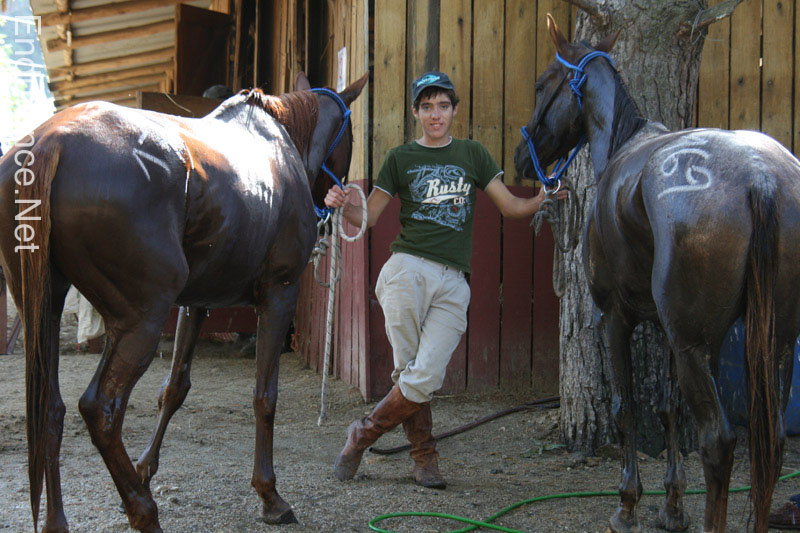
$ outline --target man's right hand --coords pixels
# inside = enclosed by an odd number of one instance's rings
[[[328,192],[324,200],[326,206],[333,208],[338,208],[344,206],[346,202],[348,193],[350,189],[346,191],[342,190],[338,185],[334,185]]]

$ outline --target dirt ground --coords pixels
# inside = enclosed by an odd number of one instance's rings
[[[357,391],[333,379],[328,424],[317,427],[320,378],[291,353],[282,355],[274,453],[278,491],[293,507],[299,524],[271,527],[259,521],[260,501],[249,483],[252,470],[254,433],[251,397],[254,377],[254,360],[242,357],[233,345],[201,341],[193,369],[191,393],[170,424],[162,451],[160,469],[151,484],[158,505],[161,525],[166,532],[330,532],[369,531],[368,520],[384,513],[407,511],[431,511],[482,519],[515,502],[541,495],[580,491],[614,491],[620,477],[619,460],[613,457],[587,457],[558,448],[557,411],[529,411],[510,415],[439,443],[440,467],[450,486],[442,492],[418,487],[410,480],[411,461],[406,453],[383,457],[367,453],[355,481],[340,483],[332,475],[332,462],[343,444],[348,423],[373,407],[364,403]],[[67,410],[61,456],[63,497],[72,532],[129,532],[127,518],[117,510],[120,500],[102,460],[91,443],[76,404],[95,369],[99,356],[75,352],[73,319],[66,320],[59,377]],[[0,358],[0,531],[19,532],[32,530],[27,477],[24,414],[24,362],[19,343],[15,354]],[[522,506],[497,520],[498,524],[525,532],[603,532],[616,507],[616,497],[553,500]],[[170,364],[171,342],[163,341],[157,357],[132,394],[123,434],[130,456],[137,457],[147,442],[155,417],[157,392]],[[436,432],[447,430],[505,408],[526,402],[530,397],[497,394],[479,397],[463,395],[435,398],[433,408]],[[464,525],[443,520],[402,518],[382,522],[377,526],[394,531],[452,531]],[[643,456],[640,469],[645,490],[661,490],[666,461]],[[746,492],[730,496],[728,531],[745,531],[748,507]],[[644,496],[639,517],[644,531],[654,531],[662,496]],[[749,468],[741,432],[731,486],[747,485]],[[698,453],[686,458],[689,489],[704,488]],[[690,531],[701,531],[703,496],[687,496],[687,508],[693,520]],[[800,469],[800,439],[790,439],[783,473]],[[778,484],[776,502],[800,490],[797,478]],[[381,438],[379,445],[390,446],[404,443],[401,429]]]

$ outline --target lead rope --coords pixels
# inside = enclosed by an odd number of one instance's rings
[[[333,211],[329,245],[327,239],[327,219],[321,220],[317,228],[322,228],[323,234],[312,253],[312,259],[314,263],[314,272],[315,278],[320,285],[329,289],[327,304],[325,348],[322,377],[320,414],[318,420],[319,427],[327,420],[328,394],[328,381],[332,348],[333,316],[336,286],[341,277],[341,248],[338,240],[339,236],[347,242],[354,242],[362,237],[366,231],[367,219],[367,203],[364,191],[356,184],[346,184],[344,189],[356,189],[361,200],[362,214],[362,223],[357,234],[353,236],[346,235],[343,225],[342,208],[338,208]],[[329,246],[332,250],[330,258],[329,281],[321,280],[318,274],[318,268],[320,260],[327,252]]]
[[[582,209],[572,182],[566,175],[562,175],[558,186],[546,190],[546,194],[539,211],[534,215],[531,224],[534,229],[535,235],[538,236],[544,220],[550,223],[556,248],[562,253],[556,255],[557,264],[554,265],[553,274],[553,282],[554,290],[558,298],[564,297],[565,282],[560,264],[565,254],[573,250],[577,245],[583,225],[582,220]],[[571,192],[566,201],[568,205],[564,206],[557,199],[556,195],[562,184]],[[566,217],[562,218],[565,213]]]

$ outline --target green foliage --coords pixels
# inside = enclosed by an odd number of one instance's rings
[[[10,45],[5,44],[3,36],[0,34],[0,109],[7,110],[11,115],[15,115],[22,109],[26,85],[22,79],[20,71],[12,60],[12,49]],[[7,111],[0,111],[1,114]]]
[[[7,31],[8,23],[0,18],[0,140],[5,150],[47,118],[53,113],[53,105],[44,88],[45,81],[40,76],[42,71],[14,60],[14,48]]]

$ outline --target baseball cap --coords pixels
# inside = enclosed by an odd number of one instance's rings
[[[417,99],[423,90],[428,87],[438,87],[447,90],[454,90],[454,87],[447,74],[433,71],[435,72],[427,72],[412,82],[411,86],[412,94],[412,103],[416,102]]]

